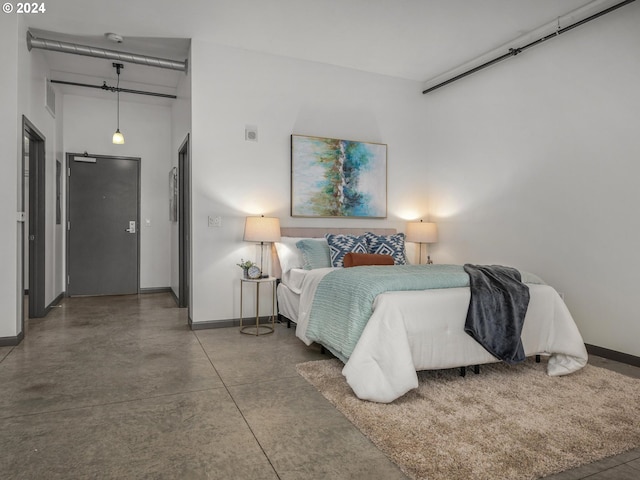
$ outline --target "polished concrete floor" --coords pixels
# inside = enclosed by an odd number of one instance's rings
[[[172,297],[166,293],[135,296],[64,299],[45,319],[29,320],[25,339],[18,347],[0,347],[0,479],[395,479],[405,478],[401,471],[294,370],[296,363],[323,358],[318,349],[304,346],[285,325],[278,325],[274,335],[255,337],[240,334],[237,328],[191,331],[187,325],[186,310],[176,308]],[[548,478],[559,479],[640,479],[640,448],[633,451]],[[640,369],[593,357],[591,362],[640,378]]]

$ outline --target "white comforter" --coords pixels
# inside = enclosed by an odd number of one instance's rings
[[[449,288],[432,290],[391,292],[377,295],[373,313],[342,372],[355,394],[362,399],[385,403],[393,401],[418,385],[416,370],[440,369],[489,363],[499,361],[463,331],[470,297],[470,288]],[[526,355],[550,354],[547,371],[550,376],[564,375],[583,368],[587,362],[587,353],[581,336],[566,306],[556,291],[551,286],[529,284],[530,300],[521,337]],[[296,335],[309,346],[313,342],[305,336],[313,299],[318,283],[332,268],[309,271],[303,280]]]

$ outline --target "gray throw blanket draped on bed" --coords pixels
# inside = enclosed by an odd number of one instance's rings
[[[528,288],[521,280],[520,272],[513,268],[496,265],[486,266],[465,264],[464,269],[470,277],[471,297],[464,330],[490,353],[497,358],[509,364],[514,364],[525,360],[525,355],[521,340],[521,334],[530,297]]]

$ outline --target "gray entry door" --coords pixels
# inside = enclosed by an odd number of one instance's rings
[[[68,153],[67,159],[69,168],[68,189],[68,247],[67,266],[68,280],[67,295],[106,295],[137,294],[139,287],[139,181],[140,161],[135,158],[109,157],[85,157]]]

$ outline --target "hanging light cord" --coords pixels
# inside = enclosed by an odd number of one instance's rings
[[[116,89],[117,93],[117,131],[119,131],[119,92],[120,94],[119,86],[120,70],[121,69],[117,68],[117,85]]]
[[[121,70],[123,67],[123,65],[118,63],[113,63],[113,67],[117,68],[116,69],[117,77],[117,86],[115,90],[117,94],[117,128],[112,138],[112,142],[119,145],[124,143],[124,138],[119,128],[120,105],[119,104],[120,88],[119,90],[120,74]]]

